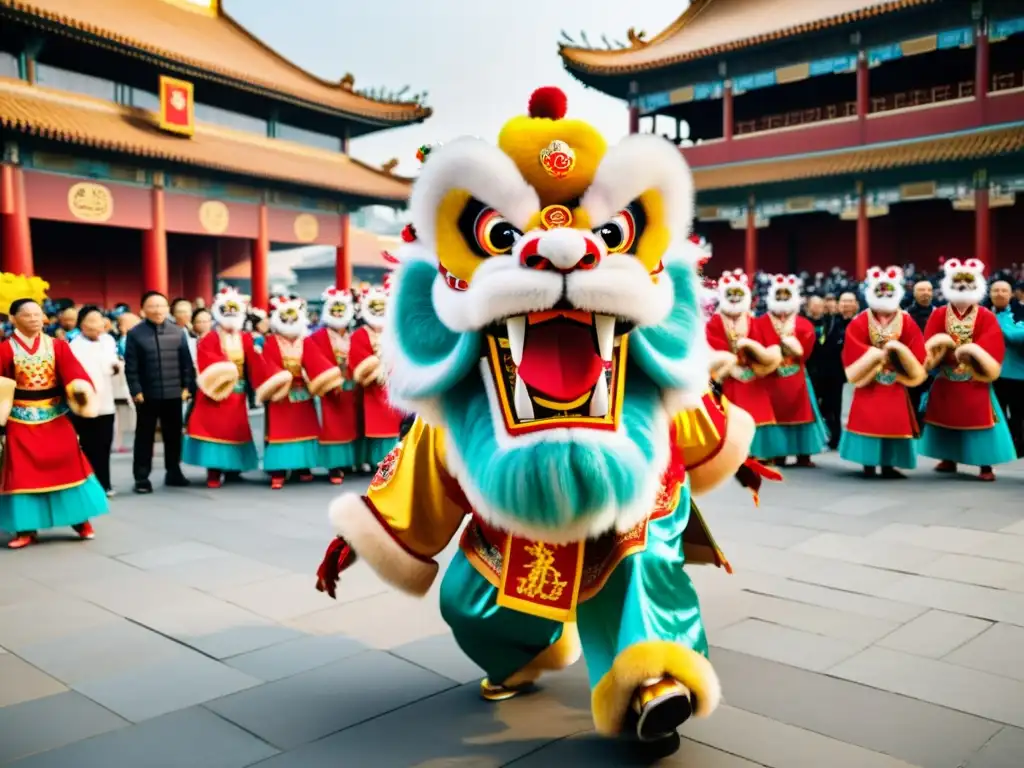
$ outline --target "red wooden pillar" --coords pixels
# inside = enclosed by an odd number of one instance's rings
[[[0,271],[18,275],[33,276],[34,272],[31,244],[30,227],[25,197],[23,172],[20,167],[2,163],[0,167]]]
[[[734,111],[733,90],[731,81],[726,81],[724,86],[723,93],[722,111],[723,125],[722,127],[724,139],[729,140],[733,139],[734,127]]]
[[[142,275],[143,291],[157,291],[166,295],[168,291],[168,267],[164,191],[161,187],[154,187],[151,191],[152,221],[150,229],[143,232],[142,243]]]
[[[211,239],[208,243],[197,244],[188,255],[186,266],[183,276],[183,296],[193,302],[197,299],[202,299],[209,306],[212,296],[214,285],[214,263],[216,248],[215,241]]]
[[[858,54],[856,74],[856,92],[857,116],[862,120],[866,118],[870,112],[870,76],[866,54],[862,51]]]
[[[251,252],[251,303],[253,307],[265,310],[269,310],[269,278],[268,265],[270,246],[269,237],[268,212],[265,202],[260,202],[258,217],[258,229],[257,238],[253,245]]]
[[[628,117],[629,121],[628,130],[629,134],[635,134],[639,133],[639,110],[637,106],[630,106],[628,110]]]
[[[975,48],[976,55],[975,94],[976,113],[980,124],[984,122],[988,94],[990,90],[990,75],[989,40],[986,24],[983,19],[977,27]]]
[[[341,216],[341,234],[340,243],[336,250],[335,275],[335,287],[339,289],[350,289],[352,282],[352,269],[349,246],[350,242],[350,215],[344,212]]]
[[[867,213],[867,196],[863,184],[859,182],[857,186],[858,198],[858,215],[856,225],[856,250],[855,273],[858,280],[865,279],[870,257],[870,236],[869,221]]]
[[[750,196],[747,212],[745,242],[744,265],[744,270],[752,282],[757,269],[757,245],[756,208],[754,196]]]
[[[976,175],[975,202],[975,257],[991,269],[993,266],[990,260],[991,256],[991,215],[987,175],[984,171]]]

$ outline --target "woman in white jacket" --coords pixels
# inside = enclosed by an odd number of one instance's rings
[[[118,355],[116,342],[110,334],[104,332],[104,315],[95,305],[81,308],[78,319],[78,328],[82,332],[71,341],[70,348],[85,369],[93,383],[97,394],[98,414],[95,418],[72,417],[80,442],[82,450],[92,467],[96,477],[109,496],[113,495],[110,479],[110,458],[115,416],[114,387],[115,376],[120,373],[122,364]]]

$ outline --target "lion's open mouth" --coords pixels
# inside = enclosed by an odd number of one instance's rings
[[[883,298],[889,298],[895,296],[895,288],[892,284],[886,283],[882,283],[877,285],[874,292],[876,297]]]
[[[506,320],[504,328],[496,327],[488,335],[489,369],[509,432],[532,431],[560,427],[614,429],[617,425],[625,372],[626,335],[632,327],[614,317],[573,310],[552,310],[513,317]]]
[[[789,301],[792,297],[792,293],[788,289],[784,288],[776,289],[775,295],[775,299],[780,302]]]

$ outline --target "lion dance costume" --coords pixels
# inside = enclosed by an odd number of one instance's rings
[[[848,381],[855,387],[848,423],[841,436],[839,452],[842,459],[863,465],[866,477],[875,476],[878,466],[886,479],[902,477],[898,469],[916,469],[916,441],[919,431],[913,405],[907,388],[916,386],[926,380],[924,338],[919,328],[910,315],[901,310],[904,275],[899,267],[875,268],[868,270],[864,294],[869,308],[856,316],[847,328],[842,354],[842,359]]]
[[[565,119],[562,91],[547,87],[534,93],[528,114],[507,122],[495,147],[480,139],[461,138],[431,152],[414,187],[409,207],[416,240],[401,248],[382,343],[392,402],[419,417],[410,432],[382,463],[365,496],[341,495],[329,510],[337,534],[318,572],[318,587],[333,596],[339,574],[359,555],[385,580],[408,593],[425,595],[439,572],[435,556],[445,549],[468,515],[471,519],[440,587],[441,611],[461,647],[487,674],[480,691],[488,701],[513,697],[546,671],[564,668],[586,655],[596,729],[607,736],[633,732],[643,740],[678,739],[675,728],[691,715],[709,716],[721,697],[694,586],[683,564],[727,565],[690,499],[736,473],[746,459],[755,424],[749,414],[707,392],[710,355],[703,331],[696,263],[702,253],[687,239],[693,214],[692,175],[674,145],[658,137],[634,134],[612,148],[587,122]]]
[[[928,370],[939,369],[929,393],[919,454],[941,460],[935,470],[942,472],[956,472],[958,464],[976,465],[980,467],[979,479],[994,481],[993,465],[1014,462],[1016,454],[1009,430],[991,384],[999,377],[1005,352],[1005,340],[997,319],[991,311],[979,305],[987,290],[983,263],[977,259],[960,260],[950,259],[943,264],[942,292],[950,304],[933,310],[924,331]]]

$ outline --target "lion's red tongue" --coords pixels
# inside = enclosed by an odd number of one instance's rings
[[[556,320],[528,326],[521,364],[518,368],[518,373],[525,383],[552,400],[567,403],[580,397],[593,390],[603,369],[603,363],[596,351],[591,329],[576,322]]]

